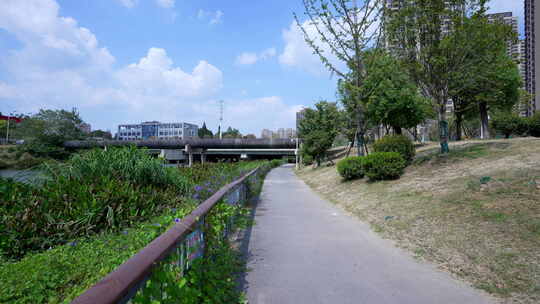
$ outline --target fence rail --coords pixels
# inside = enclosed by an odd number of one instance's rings
[[[205,218],[214,207],[220,202],[234,205],[244,203],[249,198],[250,182],[258,182],[258,178],[263,174],[260,166],[233,182],[223,187],[202,203],[190,214],[182,219],[153,241],[135,255],[125,262],[99,282],[87,290],[73,301],[72,304],[105,304],[138,302],[137,297],[144,293],[149,294],[150,300],[165,300],[162,302],[169,302],[174,301],[175,294],[166,288],[167,283],[160,282],[158,287],[147,284],[158,267],[165,267],[169,275],[172,271],[174,280],[180,278],[193,260],[201,257],[204,251],[206,235],[205,228]],[[224,238],[231,228],[226,227]],[[231,219],[227,219],[228,227],[231,223]],[[145,289],[151,289],[147,293]]]

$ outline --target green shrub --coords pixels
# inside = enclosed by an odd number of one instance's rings
[[[270,161],[270,165],[273,169],[274,168],[278,167],[284,164],[284,160],[280,159],[275,159]]]
[[[407,137],[403,135],[388,135],[376,141],[373,146],[373,150],[376,152],[396,152],[400,154],[407,163],[411,163],[415,155],[415,148],[413,142]]]
[[[307,154],[304,153],[302,156],[302,163],[305,165],[312,165],[314,161],[313,157],[311,155]]]
[[[537,112],[537,113],[528,119],[528,127],[529,135],[536,137],[540,137],[540,112]]]
[[[370,154],[364,158],[363,165],[364,165],[365,175],[371,180],[383,180],[396,179],[400,177],[403,173],[404,169],[406,166],[406,162],[400,154],[396,152],[376,152]]]
[[[363,163],[364,157],[358,156],[351,156],[353,157],[348,157],[341,160],[337,163],[337,170],[341,177],[346,180],[350,180],[364,177],[365,172],[364,171]]]
[[[39,185],[25,185],[12,180],[0,179],[0,216],[2,220],[0,232],[0,251],[12,258],[20,258],[29,251],[42,250],[65,242],[71,239],[100,232],[106,230],[115,230],[128,226],[137,221],[146,219],[157,214],[165,208],[181,206],[185,200],[182,195],[188,193],[193,187],[191,182],[176,169],[163,167],[159,161],[150,157],[145,151],[132,148],[96,150],[74,156],[65,163],[50,163],[43,166],[42,171],[43,179]]]
[[[503,113],[498,113],[493,116],[490,122],[493,129],[502,134],[508,139],[511,135],[521,135],[527,132],[528,127],[526,119],[523,118],[518,115],[508,112]]]

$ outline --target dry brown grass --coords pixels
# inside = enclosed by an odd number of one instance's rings
[[[455,145],[452,153],[444,158],[424,147],[423,152],[400,180],[372,183],[361,180],[342,182],[334,167],[308,168],[299,171],[298,175],[320,194],[372,225],[373,229],[388,238],[396,240],[398,245],[409,250],[418,258],[433,262],[477,287],[499,296],[507,303],[540,303],[540,139],[525,138],[525,139],[466,142],[459,147]]]

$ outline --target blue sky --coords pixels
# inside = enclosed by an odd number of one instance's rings
[[[94,129],[109,129],[114,132],[118,124],[154,120],[165,121],[186,121],[201,125],[204,120],[212,130],[217,129],[220,99],[225,100],[224,125],[239,128],[243,134],[252,133],[259,135],[262,128],[294,127],[296,111],[321,99],[335,100],[335,79],[330,76],[305,44],[300,33],[293,23],[292,12],[302,13],[301,0],[216,1],[205,0],[1,0],[0,5],[0,112],[32,113],[41,108],[78,108],[84,120],[90,123]],[[507,0],[494,0],[491,5],[494,12],[511,11],[520,17],[521,32],[523,27],[523,1]]]

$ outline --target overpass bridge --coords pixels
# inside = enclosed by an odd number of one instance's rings
[[[296,139],[198,139],[174,140],[158,140],[124,141],[113,140],[103,141],[69,141],[64,143],[64,147],[68,149],[81,149],[129,146],[134,146],[142,148],[147,148],[150,153],[161,156],[170,162],[182,162],[191,165],[195,161],[199,161],[203,163],[206,161],[229,159],[237,160],[244,159],[270,159],[286,157],[294,157],[298,160],[298,148]]]

